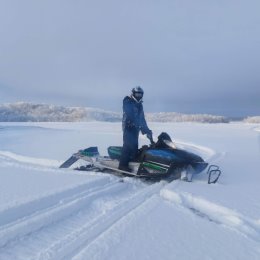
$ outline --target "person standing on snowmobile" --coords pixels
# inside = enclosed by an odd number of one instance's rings
[[[146,134],[148,139],[152,141],[152,131],[148,127],[145,118],[143,109],[142,100],[144,93],[143,89],[139,85],[138,87],[133,88],[130,96],[126,96],[123,101],[123,118],[122,122],[123,134],[123,146],[122,153],[119,165],[119,169],[125,171],[132,172],[128,165],[130,161],[134,159],[138,151],[138,139],[140,130],[143,135]]]

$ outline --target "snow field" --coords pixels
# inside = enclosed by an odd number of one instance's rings
[[[76,172],[70,169],[58,169],[58,165],[75,151],[90,146],[98,146],[101,154],[106,154],[106,146],[121,144],[121,124],[115,123],[0,123],[0,260],[23,260],[50,259],[54,260],[117,259],[217,259],[247,259],[258,260],[260,253],[259,245],[260,236],[259,172],[260,144],[259,125],[241,124],[197,124],[193,123],[177,124],[151,124],[155,137],[162,131],[168,132],[178,146],[201,155],[207,162],[219,164],[224,173],[216,185],[208,185],[206,172],[195,176],[192,183],[177,181],[170,183],[163,181],[155,183],[145,182],[131,178],[120,178],[106,174],[91,172]],[[147,143],[146,137],[140,136],[140,145]]]

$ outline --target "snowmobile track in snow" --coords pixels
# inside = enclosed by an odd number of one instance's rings
[[[8,151],[1,151],[0,149],[0,160],[3,165],[7,165],[19,168],[33,169],[43,171],[47,171],[45,170],[52,171],[56,171],[60,163],[59,161],[55,160],[42,158],[25,156]]]
[[[107,182],[107,178],[98,180],[66,190],[60,193],[52,195],[12,208],[0,213],[1,214],[0,239],[0,248],[4,246],[13,239],[16,239],[43,228],[68,216],[79,210],[96,197],[102,195],[110,194],[112,189],[117,190],[121,188],[121,185],[117,181]],[[94,187],[90,188],[92,184]]]
[[[186,192],[181,192],[170,190],[163,188],[160,193],[161,197],[173,203],[173,205],[189,211],[198,216],[216,224],[221,225],[232,230],[241,234],[253,240],[258,243],[260,242],[260,225],[259,220],[255,220],[240,213],[224,206],[217,204],[202,197],[196,196],[190,193]]]
[[[61,192],[57,194],[51,195],[29,203],[12,208],[2,213],[0,232],[0,251],[4,252],[2,256],[0,252],[0,258],[9,254],[16,245],[22,250],[26,250],[26,246],[21,246],[21,242],[26,244],[26,239],[31,239],[33,244],[38,239],[39,244],[43,233],[48,233],[48,241],[47,245],[43,243],[31,250],[27,259],[46,259],[69,259],[89,244],[121,219],[139,207],[153,195],[158,193],[164,184],[163,182],[150,185],[142,185],[138,188],[134,185],[116,180],[110,180],[106,177]],[[113,206],[104,212],[103,210],[93,213],[91,218],[88,216],[91,209],[90,205],[100,199],[104,200],[108,196],[112,196],[112,202]],[[62,227],[62,233],[57,238],[57,233],[52,237],[50,230],[60,222]],[[78,222],[76,218],[77,214],[81,214],[83,221]],[[19,259],[19,256],[15,255],[15,259]],[[115,198],[119,195],[119,199]],[[36,236],[36,239],[31,238]]]
[[[69,259],[85,248],[93,241],[114,225],[120,220],[125,217],[132,212],[137,208],[141,207],[144,202],[150,199],[152,195],[157,194],[162,187],[162,183],[157,183],[152,185],[151,185],[144,188],[135,193],[129,198],[123,201],[118,205],[114,208],[105,214],[106,215],[102,214],[93,219],[93,221],[88,222],[83,226],[79,229],[74,231],[55,243],[49,248],[40,254],[38,260],[49,260],[53,259],[57,260],[61,260]]]

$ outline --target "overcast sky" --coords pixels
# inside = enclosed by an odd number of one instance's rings
[[[171,111],[189,113],[207,113],[238,116],[251,115],[260,115],[260,0],[254,0],[123,0],[0,0],[0,103],[24,101],[47,103],[62,105],[97,107],[121,112],[122,98],[130,93],[132,86],[141,85],[145,91],[144,102],[145,111],[150,112]]]

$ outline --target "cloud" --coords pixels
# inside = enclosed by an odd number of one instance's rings
[[[259,94],[260,77],[258,71],[260,63],[260,55],[259,51],[260,33],[259,29],[260,17],[258,13],[260,2],[255,0],[245,1],[239,0],[215,1],[169,0],[161,2],[144,0],[122,1],[118,0],[74,1],[62,0],[50,1],[16,0],[6,1],[0,3],[0,81],[7,86],[12,86],[12,91],[7,91],[4,100],[14,91],[18,100],[32,100],[72,105],[83,105],[114,109],[121,109],[121,99],[136,85],[142,85],[146,91],[145,98],[147,110],[174,110],[180,112],[214,111],[219,114],[225,113],[239,104],[236,100],[244,99],[240,106],[251,113],[259,113],[252,98]],[[202,103],[201,99],[212,101]],[[213,100],[222,100],[221,104]]]

